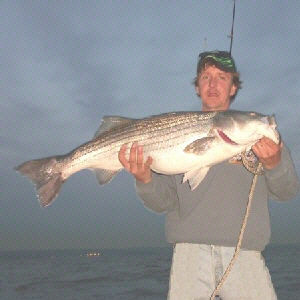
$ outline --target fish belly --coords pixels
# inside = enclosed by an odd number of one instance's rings
[[[177,149],[179,150],[175,150],[162,153],[162,152],[152,154],[153,162],[151,166],[151,169],[159,173],[171,175],[176,174],[184,173],[200,163],[199,156],[194,155],[185,153],[183,150]]]
[[[245,146],[233,146],[226,144],[222,143],[212,148],[200,155],[192,153],[187,153],[182,149],[174,149],[167,152],[158,152],[152,154],[153,162],[151,166],[151,169],[158,173],[166,174],[169,175],[185,173],[191,170],[196,169],[200,169],[204,167],[209,167],[229,159],[235,155],[239,154],[245,150]]]

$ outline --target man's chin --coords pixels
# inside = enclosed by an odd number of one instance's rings
[[[218,111],[227,110],[229,106],[230,105],[223,104],[225,103],[220,103],[217,101],[212,101],[209,103],[203,103],[202,108],[203,106],[203,110],[210,111]]]

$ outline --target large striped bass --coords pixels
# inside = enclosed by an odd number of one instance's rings
[[[49,206],[58,194],[63,183],[73,174],[83,169],[90,169],[95,171],[100,184],[108,183],[123,167],[119,162],[118,153],[122,144],[127,144],[129,149],[133,142],[137,142],[144,147],[144,155],[146,159],[150,155],[153,159],[151,169],[156,172],[164,174],[179,174],[184,173],[183,182],[188,181],[192,190],[196,188],[205,176],[211,166],[226,160],[249,149],[260,139],[264,136],[279,144],[279,135],[276,129],[276,124],[273,116],[267,116],[254,112],[245,112],[229,110],[220,112],[177,112],[161,114],[140,119],[132,119],[116,116],[107,116],[103,118],[102,123],[95,136],[92,140],[79,146],[67,154],[28,161],[15,168],[20,173],[29,177],[35,185],[41,206]],[[126,155],[130,155],[128,150]]]

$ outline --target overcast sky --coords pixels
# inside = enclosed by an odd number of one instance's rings
[[[191,82],[195,75],[198,53],[204,50],[228,50],[233,4],[232,0],[186,1],[8,1],[2,0],[0,4],[1,48],[0,65],[1,106],[0,115],[1,128],[0,135],[1,174],[0,185],[0,249],[91,248],[150,246],[165,246],[164,225],[164,216],[155,214],[145,208],[135,194],[134,180],[123,171],[110,184],[100,187],[91,171],[83,171],[72,176],[64,185],[59,196],[52,206],[42,209],[38,204],[32,184],[13,170],[16,165],[30,159],[65,153],[91,138],[98,127],[103,115],[119,115],[137,118],[164,112],[183,110],[200,110],[200,104]],[[297,170],[300,175],[300,85],[300,61],[299,57],[300,1],[237,1],[233,53],[244,87],[239,93],[232,108],[274,114],[284,141],[291,151]],[[298,199],[282,204],[271,200],[272,242],[300,242],[300,195]]]

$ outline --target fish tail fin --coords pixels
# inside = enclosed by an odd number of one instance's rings
[[[49,206],[55,199],[59,192],[62,185],[66,179],[63,178],[61,168],[58,163],[57,157],[50,157],[46,158],[28,161],[14,168],[23,175],[28,177],[34,184],[36,189],[39,202],[42,207]]]

